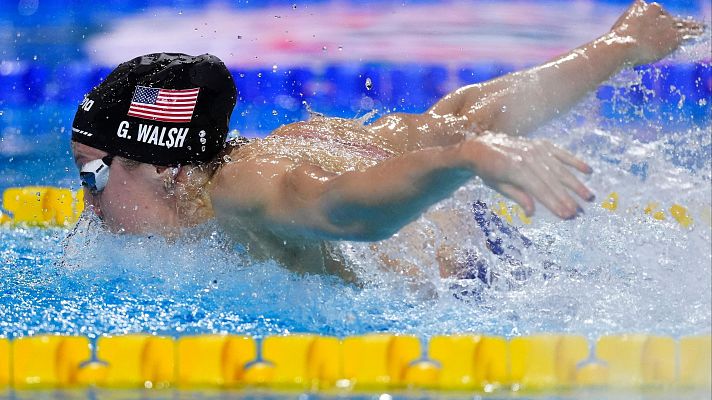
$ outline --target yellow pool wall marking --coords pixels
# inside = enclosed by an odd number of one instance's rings
[[[161,336],[132,334],[120,336],[102,336],[92,343],[87,337],[45,335],[0,340],[0,387],[20,389],[75,388],[95,386],[109,388],[213,388],[266,387],[276,389],[348,391],[373,391],[412,388],[480,392],[511,391],[538,391],[592,387],[649,389],[666,387],[695,388],[712,388],[712,335],[682,337],[678,340],[668,337],[636,334],[604,336],[592,343],[582,336],[546,334],[517,337],[508,340],[501,337],[471,334],[434,336],[426,343],[417,337],[408,335],[372,334],[340,338],[307,334],[267,337],[259,341],[249,336],[213,335],[184,336],[177,339]],[[91,358],[93,347],[97,357]]]

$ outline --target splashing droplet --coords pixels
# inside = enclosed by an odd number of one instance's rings
[[[370,77],[367,77],[365,82],[365,86],[368,91],[372,90],[373,86],[373,85],[372,81]]]
[[[278,115],[278,111],[277,110],[273,110],[272,113],[273,116],[277,116]]]

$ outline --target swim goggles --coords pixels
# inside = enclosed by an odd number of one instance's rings
[[[90,161],[82,166],[80,172],[80,178],[82,186],[92,194],[95,195],[101,192],[105,187],[108,181],[109,175],[109,170],[114,156],[108,155],[102,158]]]

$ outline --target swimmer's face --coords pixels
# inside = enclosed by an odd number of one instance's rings
[[[171,230],[176,226],[175,201],[171,196],[167,195],[163,182],[164,177],[160,169],[148,164],[140,164],[128,167],[125,160],[116,157],[110,167],[108,181],[104,189],[94,195],[88,190],[84,190],[84,197],[85,207],[92,210],[100,218],[112,232],[141,233],[163,233]],[[90,161],[103,158],[107,152],[76,142],[72,142],[72,149],[75,163],[79,169]]]

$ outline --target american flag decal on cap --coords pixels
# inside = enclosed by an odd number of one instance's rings
[[[137,86],[134,93],[127,115],[145,119],[178,123],[191,121],[198,96],[199,88],[176,90],[172,89],[154,88],[141,86]]]

